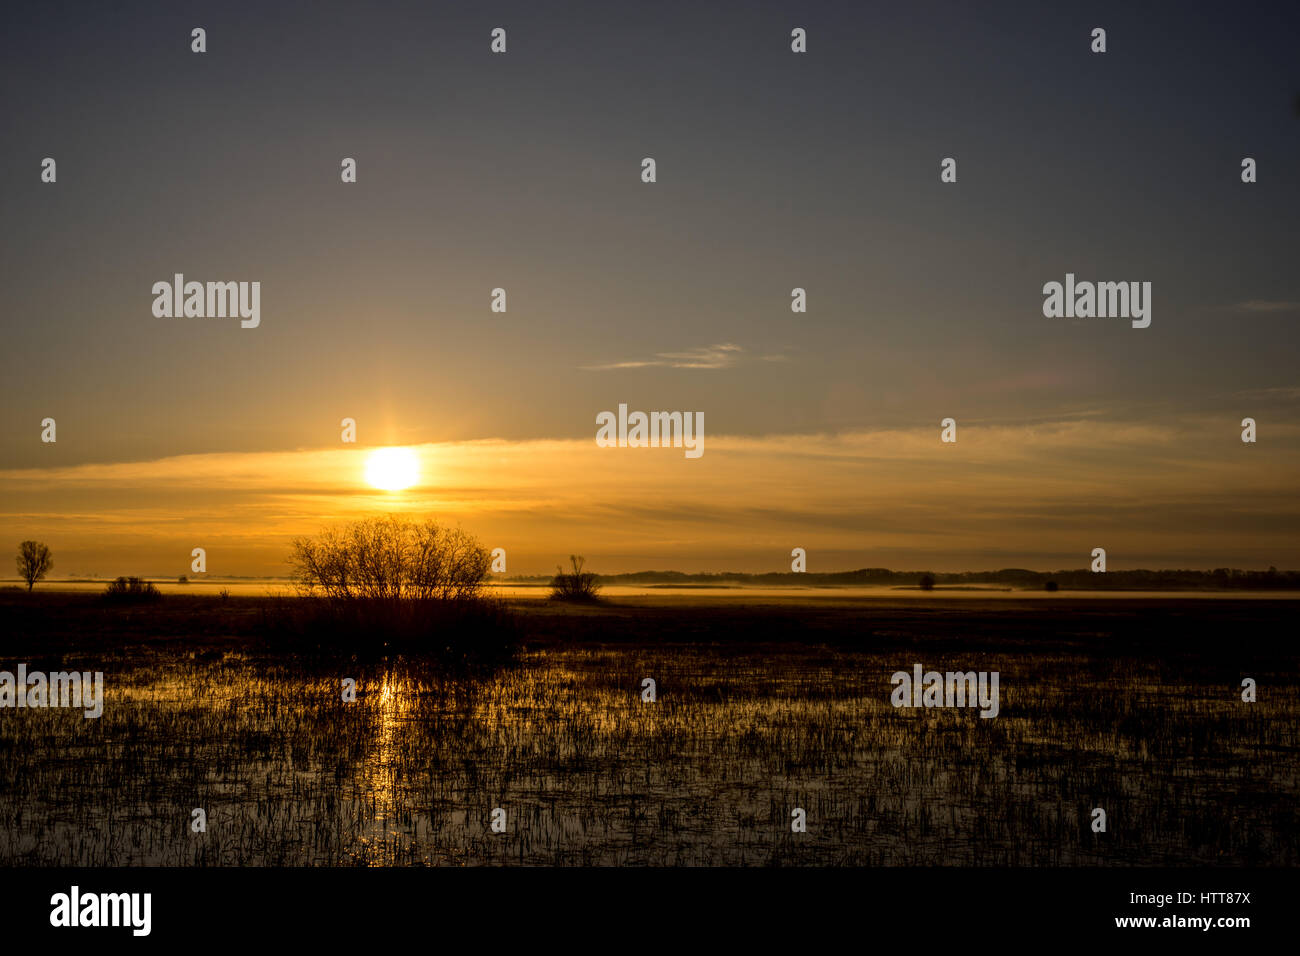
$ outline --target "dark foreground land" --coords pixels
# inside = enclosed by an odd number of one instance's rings
[[[109,608],[91,594],[0,592],[0,671],[104,671],[104,716],[87,720],[79,709],[0,709],[0,865],[596,864],[605,865],[1295,865],[1300,862],[1300,654],[1294,641],[1297,602],[1265,599],[1129,598],[978,599],[655,597],[573,608],[537,600],[512,602],[523,646],[512,664],[487,673],[452,675],[421,657],[354,658],[346,652],[304,654],[278,637],[284,601],[171,595],[154,605]],[[889,675],[919,663],[928,671],[999,671],[1000,713],[981,720],[976,709],[895,709]],[[356,702],[344,703],[339,688],[348,676],[357,680]],[[791,833],[792,809],[806,810],[807,833]],[[1258,702],[1241,701],[1242,679],[1258,682]],[[506,810],[505,833],[490,829],[494,807]],[[194,808],[207,812],[206,833],[190,828]],[[643,679],[656,681],[657,701],[642,701]],[[1108,815],[1104,834],[1090,827],[1098,806]]]

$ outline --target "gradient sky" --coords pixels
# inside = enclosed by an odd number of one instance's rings
[[[509,551],[511,572],[543,572],[574,550],[595,570],[787,570],[792,546],[810,548],[809,569],[1082,567],[1098,545],[1118,567],[1300,567],[1300,374],[1300,64],[1295,4],[1132,4],[582,3],[534,3],[9,5],[0,37],[0,282],[5,320],[0,383],[0,544],[36,536],[54,548],[57,573],[185,573],[191,547],[207,546],[211,573],[283,574],[288,537],[375,509],[438,515]],[[1069,271],[1083,279],[1151,281],[1153,324],[1043,318],[1041,287]],[[618,407],[703,411],[707,452],[694,462],[672,449],[596,449],[595,414]],[[151,285],[178,272],[193,280],[260,280],[262,327],[244,331],[235,320],[154,318]],[[378,495],[359,478],[369,450],[394,443],[421,446],[423,483],[409,493]],[[341,418],[358,420],[359,445],[339,444]],[[939,443],[939,419],[958,419],[958,444]],[[1259,444],[1239,442],[1242,417],[1259,420]],[[359,182],[339,183],[341,157],[358,159]],[[1240,183],[1241,157],[1258,159],[1259,183]],[[487,49],[494,26],[509,30],[506,56]],[[808,54],[789,52],[792,27],[808,29]],[[1089,52],[1092,27],[1107,28],[1109,53]],[[808,289],[809,313],[790,313],[793,286]],[[958,183],[940,184],[939,161],[957,158]],[[506,287],[510,311],[490,313],[489,291]],[[43,157],[58,160],[58,184],[39,182]],[[643,156],[658,160],[658,183],[639,182]],[[39,442],[43,417],[58,420],[58,444]],[[192,27],[207,29],[208,53],[189,52]]]

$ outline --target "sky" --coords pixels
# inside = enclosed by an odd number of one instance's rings
[[[788,570],[793,546],[809,549],[809,571],[872,566],[941,570],[1086,567],[1092,547],[1107,547],[1111,567],[1300,567],[1300,508],[1295,504],[1300,413],[1300,62],[1293,51],[1300,15],[1291,4],[1132,4],[530,3],[13,4],[0,37],[0,256],[4,343],[0,356],[0,545],[32,537],[51,544],[56,574],[185,573],[193,546],[208,549],[210,574],[283,574],[291,537],[378,510],[437,517],[507,550],[511,573],[543,573],[574,551],[594,570]],[[1070,274],[1091,281],[1150,281],[1152,322],[1044,317],[1042,286]],[[197,281],[260,281],[260,326],[242,329],[237,319],[154,316],[152,286],[178,273]],[[703,413],[706,451],[597,447],[595,417],[618,407]],[[364,481],[366,455],[387,444],[416,448],[422,477],[407,491],[379,492]],[[792,28],[806,29],[808,53],[790,52]],[[507,30],[507,53],[492,54],[490,30]],[[342,158],[357,159],[357,182],[340,182]],[[1258,442],[1239,440],[1245,416],[1258,421]],[[1107,29],[1107,52],[1091,53],[1091,30]],[[792,288],[807,290],[807,313],[791,312]],[[56,158],[57,182],[41,182],[42,158]],[[943,158],[956,158],[957,182],[940,182]],[[939,441],[945,417],[957,420],[957,443]],[[1240,181],[1245,156],[1257,160],[1258,182]],[[342,443],[340,421],[357,421],[357,443]],[[207,30],[207,53],[190,52],[196,26]],[[506,289],[507,312],[490,311],[492,289]],[[641,182],[642,158],[655,158],[657,182]],[[43,418],[57,420],[57,442],[41,442]]]

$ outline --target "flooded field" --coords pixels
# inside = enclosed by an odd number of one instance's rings
[[[257,639],[257,605],[197,598],[111,617],[86,600],[20,617],[9,607],[4,670],[16,665],[105,671],[104,716],[88,720],[76,709],[0,710],[0,865],[297,865],[482,864],[713,865],[1087,865],[1226,864],[1294,865],[1300,861],[1300,679],[1285,628],[1290,606],[1243,602],[1219,618],[1178,601],[1136,612],[1082,600],[1046,616],[1032,602],[1008,611],[961,607],[923,617],[910,606],[757,612],[725,602],[679,609],[650,603],[521,611],[530,639],[514,665],[479,679],[447,679],[414,659],[362,664],[286,658]],[[986,720],[973,710],[895,708],[890,675],[916,663],[930,670],[1000,671],[1000,713]],[[206,615],[208,637],[183,644],[161,635]],[[1244,675],[1259,682],[1258,703],[1240,700]],[[1214,637],[1233,619],[1247,630],[1223,642]],[[355,702],[343,702],[340,687],[349,676],[358,682]],[[1106,810],[1107,832],[1092,832],[1092,810]],[[206,812],[207,832],[191,831],[195,808]],[[791,832],[795,808],[806,813],[807,832]],[[494,809],[505,810],[504,833],[490,829]],[[642,700],[645,678],[655,680],[655,701]],[[93,620],[98,634],[77,637]]]
[[[822,599],[835,602],[858,598],[932,601],[939,600],[982,600],[1004,598],[1061,602],[1067,599],[1166,599],[1173,593],[1186,599],[1239,601],[1264,599],[1271,601],[1300,600],[1300,591],[1221,589],[1162,591],[1089,589],[1048,592],[1040,588],[1028,589],[994,585],[962,586],[940,586],[924,591],[914,586],[859,586],[813,585],[802,587],[784,587],[745,585],[656,584],[650,585],[604,585],[600,593],[608,599],[661,598],[677,603],[698,599],[727,599],[740,602],[784,602],[788,600]],[[203,579],[181,584],[173,580],[149,579],[163,594],[213,596],[226,592],[233,597],[292,597],[300,593],[289,579]],[[492,596],[514,600],[547,600],[550,588],[548,584],[489,583],[484,590]],[[42,581],[41,590],[81,593],[102,593],[109,580]],[[20,582],[0,580],[0,587],[17,588]]]

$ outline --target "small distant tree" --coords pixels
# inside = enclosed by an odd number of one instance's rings
[[[572,573],[565,572],[561,566],[557,566],[557,573],[552,580],[550,597],[557,600],[578,601],[593,601],[597,599],[600,587],[596,582],[596,574],[583,571],[586,557],[570,555]]]
[[[920,588],[927,591],[932,590],[935,586],[935,578],[933,574],[926,573],[921,576],[919,583]]]
[[[52,555],[49,549],[44,543],[28,540],[20,543],[16,561],[20,577],[27,582],[29,593],[32,589],[35,582],[44,578],[53,567]]]
[[[1058,583],[1054,580],[1048,580],[1045,585],[1045,590],[1049,592],[1054,592],[1058,591],[1059,587]]]

